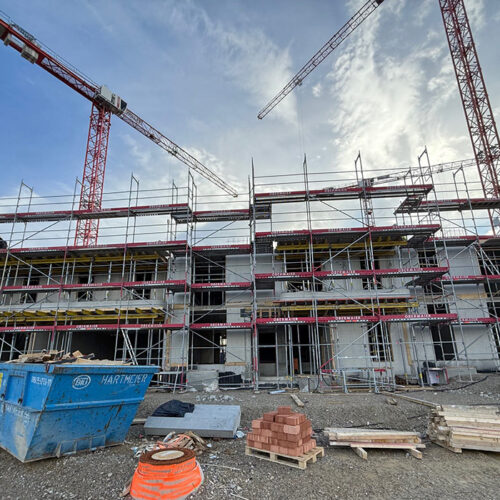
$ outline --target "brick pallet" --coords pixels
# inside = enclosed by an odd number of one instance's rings
[[[304,414],[293,412],[289,406],[280,406],[276,411],[265,413],[263,417],[252,421],[252,430],[247,436],[246,454],[276,462],[304,469],[309,461],[315,462],[318,455],[323,456],[325,450],[316,446],[316,442],[312,437],[312,427],[310,422]]]
[[[429,438],[435,443],[456,453],[461,453],[465,449],[500,452],[500,408],[495,406],[466,406],[442,405],[432,411],[428,428]]]

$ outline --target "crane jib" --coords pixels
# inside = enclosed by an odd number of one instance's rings
[[[381,5],[384,0],[368,0],[338,31],[338,32],[329,39],[312,57],[289,82],[258,114],[259,119],[263,118],[296,87],[302,84],[303,80],[323,61],[365,20]]]
[[[0,18],[0,41],[17,51],[25,60],[40,67],[92,102],[92,109],[89,136],[99,137],[102,143],[88,142],[82,184],[82,192],[80,205],[97,207],[101,205],[105,166],[110,113],[119,117],[170,154],[233,197],[237,196],[236,190],[208,168],[139,117],[128,110],[127,103],[119,95],[114,93],[105,85],[98,85],[80,71],[42,44],[30,33],[11,21]],[[82,242],[86,244],[95,244],[97,240],[97,225],[92,236],[88,236],[86,228],[83,232]]]

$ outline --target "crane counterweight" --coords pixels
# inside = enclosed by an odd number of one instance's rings
[[[102,105],[110,110],[113,114],[120,115],[125,111],[127,107],[127,103],[119,96],[111,91],[107,86],[103,85],[98,90],[95,95],[95,101]]]

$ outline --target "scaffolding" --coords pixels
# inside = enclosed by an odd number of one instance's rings
[[[0,199],[0,228],[5,240],[0,252],[3,261],[0,288],[0,359],[9,360],[21,353],[51,349],[80,351],[136,364],[153,364],[161,368],[156,383],[173,389],[213,381],[257,388],[263,386],[325,388],[348,391],[355,387],[377,390],[407,383],[428,384],[428,370],[439,367],[460,378],[469,378],[478,370],[499,370],[500,240],[492,234],[488,211],[500,207],[500,200],[482,198],[479,181],[466,179],[472,160],[432,166],[425,149],[414,168],[367,169],[358,153],[352,170],[343,172],[310,172],[305,158],[298,174],[257,176],[252,163],[248,192],[233,201],[218,195],[200,195],[190,173],[185,187],[172,186],[165,189],[141,189],[138,179],[131,175],[129,190],[105,193],[99,211],[78,210],[78,181],[73,194],[41,197],[23,182],[16,197]],[[101,244],[89,247],[72,245],[76,223],[88,220],[100,220]]]

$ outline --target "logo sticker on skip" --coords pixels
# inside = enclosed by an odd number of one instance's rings
[[[89,386],[91,382],[91,377],[87,375],[79,375],[73,378],[72,386],[74,390],[79,390],[83,389]]]

